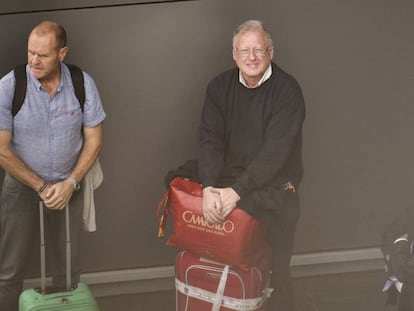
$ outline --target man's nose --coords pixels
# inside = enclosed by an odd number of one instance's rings
[[[249,50],[248,58],[251,60],[255,60],[257,57],[254,51],[254,49],[250,49],[252,50]]]

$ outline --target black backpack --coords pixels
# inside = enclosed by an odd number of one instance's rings
[[[26,69],[26,65],[20,65],[14,68],[14,73],[16,81],[12,107],[12,113],[13,117],[18,113],[24,101],[26,96],[27,82]],[[74,86],[75,94],[80,104],[82,112],[83,112],[83,106],[84,108],[85,98],[84,77],[82,71],[79,67],[70,64],[66,64],[70,71],[72,82]]]

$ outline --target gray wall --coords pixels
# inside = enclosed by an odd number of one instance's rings
[[[412,1],[398,1],[260,0],[203,0],[134,5],[102,7],[0,15],[0,35],[2,39],[0,73],[4,74],[15,65],[25,61],[27,35],[34,24],[44,19],[52,19],[64,25],[69,35],[69,62],[78,64],[96,79],[108,117],[104,125],[104,146],[101,157],[106,180],[96,194],[98,232],[84,235],[82,257],[86,271],[99,271],[172,264],[174,251],[164,246],[165,239],[158,239],[155,212],[159,200],[164,192],[163,177],[167,171],[197,156],[197,129],[206,83],[217,73],[233,66],[231,55],[231,37],[233,29],[244,20],[252,18],[262,19],[272,31],[276,45],[276,62],[297,78],[303,88],[307,106],[307,117],[304,129],[304,152],[305,176],[301,190],[302,212],[298,227],[296,253],[360,248],[378,246],[383,229],[395,213],[412,204],[410,189],[414,188],[411,167],[414,151],[411,137],[413,132],[414,65],[410,57],[414,54],[412,9],[414,5]],[[55,9],[55,1],[43,1]]]

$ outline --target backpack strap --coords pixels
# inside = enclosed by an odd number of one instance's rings
[[[14,117],[18,112],[23,104],[24,101],[26,96],[27,82],[26,69],[26,65],[20,65],[15,68],[14,69],[15,80],[16,80],[13,100],[12,105],[12,116]]]
[[[12,115],[13,117],[18,113],[22,106],[26,96],[27,85],[26,64],[20,65],[14,68],[14,73],[16,82],[15,87],[13,100],[12,105]],[[70,71],[71,76],[76,96],[80,104],[81,109],[83,113],[84,106],[86,98],[85,91],[84,82],[84,78],[82,70],[78,67],[70,64],[66,64]]]
[[[71,76],[73,85],[74,85],[75,94],[80,104],[81,109],[83,113],[83,110],[86,96],[85,95],[84,81],[84,77],[81,69],[78,67],[72,64],[66,64],[70,71]]]

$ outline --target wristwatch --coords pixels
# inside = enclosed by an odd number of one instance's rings
[[[80,189],[80,185],[76,180],[75,178],[71,177],[69,177],[68,180],[69,181],[71,182],[73,186],[75,191],[78,191]]]

